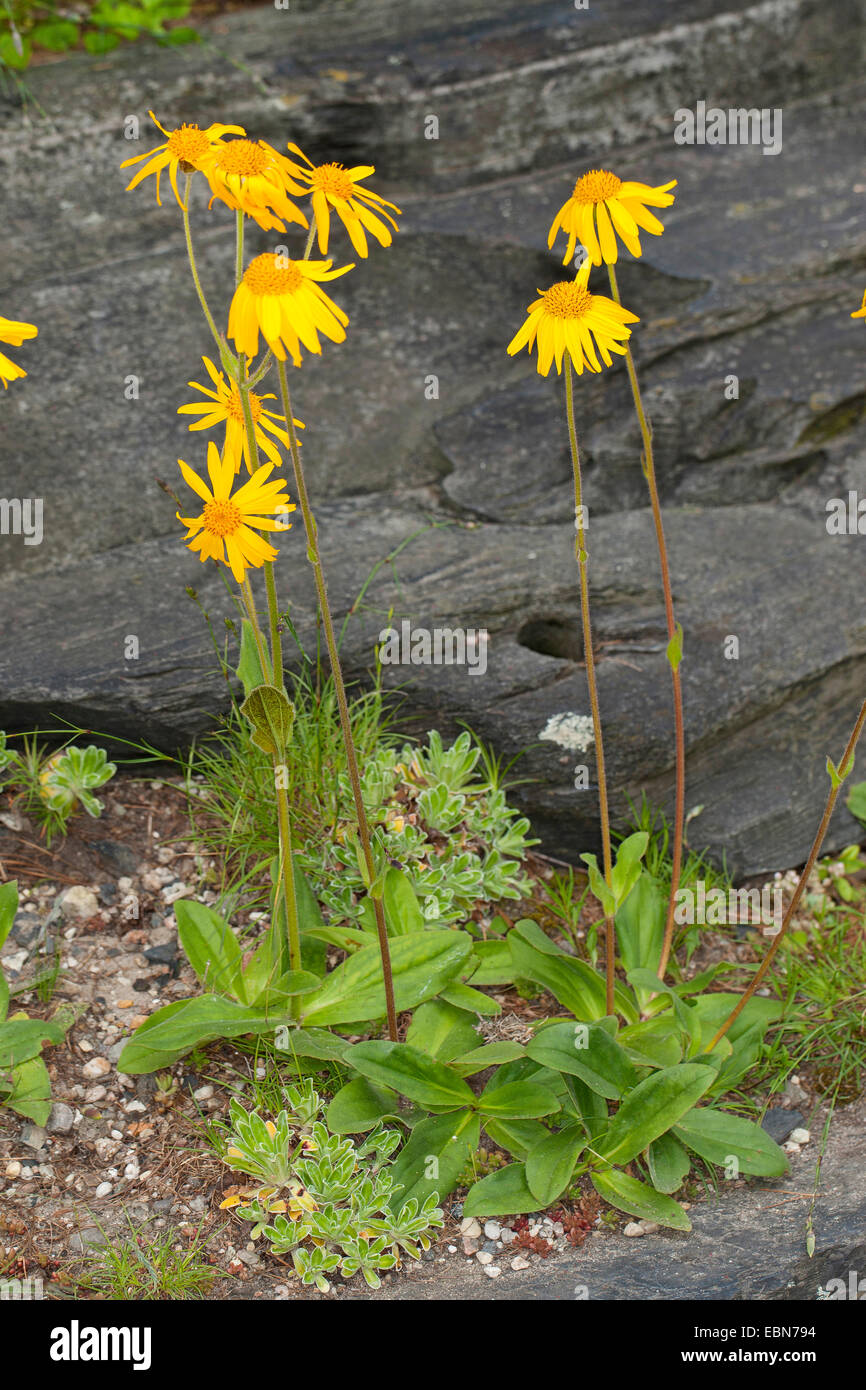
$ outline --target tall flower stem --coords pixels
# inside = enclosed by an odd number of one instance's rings
[[[855,750],[866,720],[866,701],[862,706],[839,765],[839,777],[831,779],[831,787],[822,817],[806,863],[779,930],[749,985],[733,1010],[703,1051],[710,1052],[728,1031],[766,976],[793,918],[812,872],[822,845],[844,779],[851,772]]]
[[[658,971],[659,980],[664,979],[672,945],[675,909],[681,873],[685,807],[685,744],[682,693],[679,669],[679,652],[674,655],[671,645],[680,639],[675,618],[667,551],[654,463],[651,428],[645,412],[630,345],[626,343],[626,366],[643,443],[643,469],[648,486],[658,549],[664,598],[668,644],[668,660],[671,671],[674,709],[676,778],[675,807],[672,847],[672,878],[662,950]],[[617,303],[621,303],[615,268],[608,264],[612,296]]]
[[[273,763],[281,852],[282,888],[286,909],[287,931],[290,970],[300,970],[302,965],[299,922],[294,877],[294,866],[288,796],[282,779],[279,761],[275,755]],[[289,1003],[290,1015],[296,1019],[300,1010],[300,996],[291,995]]]
[[[193,247],[189,215],[189,196],[192,174],[187,174],[182,208],[183,223],[188,257],[192,276],[202,310],[218,349],[222,350],[222,343],[204,293],[199,276]]]
[[[278,368],[285,419],[288,431],[296,483],[308,544],[308,556],[312,565],[338,705],[348,769],[354,800],[359,833],[369,884],[374,882],[375,869],[366,811],[363,801],[359,772],[338,648],[328,598],[318,539],[317,526],[310,506],[295,428],[290,395],[284,362],[278,361]],[[393,1042],[398,1038],[389,945],[382,900],[373,894],[373,900],[382,964],[389,1034]]]
[[[274,684],[279,688],[283,688],[284,683],[282,646],[280,633],[279,612],[274,573],[274,561],[265,561],[263,565],[268,606],[271,654],[271,664]],[[246,359],[241,355],[240,362],[240,380],[238,384],[242,405],[252,474],[259,468],[259,456],[251,405]]]
[[[579,451],[574,419],[573,374],[570,356],[566,353],[565,377],[567,420],[574,479],[575,519],[575,553],[579,570],[582,625],[586,672],[593,726],[599,789],[599,809],[601,828],[604,876],[608,889],[612,890],[612,858],[607,789],[601,720],[597,690],[591,628],[587,566],[588,560],[586,533],[583,521],[582,487]],[[614,1013],[614,975],[615,935],[613,917],[605,916],[606,987],[606,1009],[608,1014]]]

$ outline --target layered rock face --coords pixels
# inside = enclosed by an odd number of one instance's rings
[[[58,718],[172,749],[209,727],[228,699],[201,614],[184,592],[193,585],[218,631],[232,607],[220,578],[183,548],[171,501],[155,479],[177,483],[177,457],[202,466],[205,440],[176,415],[210,347],[185,262],[180,216],[168,190],[160,209],[149,185],[126,195],[119,162],[150,146],[149,106],[164,123],[234,121],[280,148],[293,138],[313,157],[377,165],[375,186],[403,209],[400,236],[333,287],[351,319],[348,339],[291,376],[334,607],[341,618],[376,569],[343,643],[348,671],[366,672],[383,628],[487,630],[484,665],[404,664],[385,668],[419,727],[471,725],[528,779],[517,791],[549,853],[567,858],[597,846],[595,789],[575,789],[577,765],[594,777],[573,548],[571,480],[561,380],[537,376],[534,358],[504,353],[536,291],[561,276],[560,256],[547,250],[547,227],[581,171],[600,165],[652,184],[679,180],[663,238],[643,237],[644,258],[619,264],[623,301],[642,317],[632,340],[654,437],[678,618],[685,628],[684,689],[692,844],[709,845],[742,875],[803,861],[826,793],[825,755],[838,758],[866,689],[865,516],[858,534],[856,503],[866,496],[866,329],[849,317],[866,284],[866,174],[862,165],[864,10],[857,2],[619,0],[573,9],[566,4],[476,0],[443,9],[415,0],[245,10],[211,29],[208,44],[175,51],[129,46],[98,60],[78,56],[28,73],[31,103],[1,96],[4,260],[0,313],[39,324],[40,338],[17,352],[30,376],[0,397],[1,495],[43,500],[43,541],[0,536],[0,728],[55,727]],[[673,784],[670,685],[657,557],[626,373],[620,365],[577,386],[599,685],[617,823],[642,791],[669,810]],[[198,192],[193,218],[202,275],[213,305],[229,303],[234,219]],[[699,107],[767,111],[764,143],[678,143],[674,134]],[[302,641],[315,644],[314,591],[300,523],[283,543],[277,578]],[[828,843],[854,839],[858,826],[841,808]],[[844,529],[827,512],[832,498],[845,500]],[[275,236],[252,232],[252,249],[273,249]],[[130,115],[142,123],[139,143],[126,140]]]

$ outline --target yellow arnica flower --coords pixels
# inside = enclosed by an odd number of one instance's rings
[[[38,328],[32,324],[10,320],[0,316],[0,342],[19,347],[25,341],[37,336]],[[0,379],[5,390],[9,381],[24,378],[27,374],[24,370],[2,353],[0,353]]]
[[[852,312],[851,317],[854,318],[866,318],[866,292],[864,292],[861,308],[857,311]],[[0,320],[0,337],[2,337],[2,320]]]
[[[609,298],[591,293],[587,287],[590,263],[586,262],[574,280],[559,282],[545,291],[538,290],[540,297],[528,307],[526,320],[506,350],[512,356],[526,346],[531,350],[537,339],[539,374],[547,375],[555,360],[557,373],[561,373],[564,356],[568,354],[577,373],[582,374],[584,367],[593,372],[600,372],[599,354],[607,367],[612,364],[611,354],[626,355],[624,344],[632,330],[626,325],[638,321],[638,317]]]
[[[201,159],[210,149],[213,144],[226,134],[245,135],[243,127],[216,123],[202,131],[196,124],[185,124],[170,131],[165,129],[150,110],[149,115],[159,129],[167,138],[165,143],[146,153],[123,162],[120,167],[127,168],[144,160],[148,161],[134,176],[127,186],[127,191],[131,190],[147,177],[156,174],[156,201],[161,207],[160,190],[161,172],[168,167],[171,186],[179,205],[184,206],[177,187],[178,164],[184,166],[184,172],[199,168]]]
[[[260,330],[272,351],[281,361],[291,354],[295,366],[301,366],[300,344],[315,354],[321,354],[318,330],[335,343],[344,341],[348,317],[322,290],[318,282],[334,279],[352,269],[352,265],[331,271],[332,261],[294,261],[270,252],[256,257],[247,268],[235,293],[230,307],[228,333],[234,340],[238,351],[252,358],[257,354]]]
[[[274,229],[285,231],[284,221],[300,224],[305,229],[308,225],[307,218],[289,198],[287,194],[303,195],[307,191],[291,179],[292,163],[263,140],[239,139],[213,144],[203,157],[200,166],[208,181],[214,198],[218,198],[235,211],[240,210],[252,218],[265,230]]]
[[[590,170],[577,180],[570,198],[557,213],[548,235],[548,246],[552,247],[560,228],[566,232],[568,239],[563,264],[568,264],[574,256],[576,241],[580,241],[596,266],[616,263],[618,257],[617,232],[630,253],[637,258],[642,254],[639,236],[639,228],[658,236],[664,231],[663,225],[653,214],[647,211],[647,207],[669,207],[674,201],[674,195],[668,191],[676,186],[676,179],[657,188],[638,182],[622,181],[614,173],[604,170]]]
[[[249,473],[253,473],[239,385],[228,381],[209,358],[203,357],[203,362],[215,389],[211,389],[196,382],[187,384],[207,397],[207,401],[190,403],[179,407],[178,413],[188,415],[201,415],[201,419],[189,426],[190,430],[203,430],[225,423],[226,431],[223,451],[236,459],[238,470],[242,456]],[[288,433],[283,427],[286,417],[264,408],[263,401],[276,399],[272,392],[262,396],[250,390],[249,398],[256,442],[259,449],[272,464],[281,467],[282,457],[266,430],[287,448],[291,445]],[[306,428],[301,420],[294,419],[295,428]]]
[[[208,470],[211,488],[183,461],[179,459],[179,466],[186,483],[205,503],[198,517],[177,517],[188,529],[186,539],[191,550],[198,553],[202,561],[211,558],[227,564],[237,582],[242,584],[247,569],[260,567],[267,561],[274,560],[279,552],[256,531],[284,531],[290,529],[290,523],[274,520],[274,514],[284,514],[295,509],[284,490],[285,480],[267,481],[274,465],[264,464],[234,495],[231,490],[236,471],[236,460],[227,453],[222,459],[216,446],[212,441],[208,447]]]
[[[296,144],[289,142],[288,149],[305,161],[306,167],[291,163],[292,175],[304,184],[311,197],[316,221],[319,251],[325,255],[328,248],[331,207],[335,210],[345,226],[357,255],[367,258],[368,251],[365,229],[370,232],[384,248],[392,243],[391,231],[382,218],[386,219],[396,231],[397,223],[385,209],[389,208],[399,214],[401,210],[371,190],[360,186],[360,181],[375,172],[375,166],[357,166],[347,169],[337,162],[315,166]]]

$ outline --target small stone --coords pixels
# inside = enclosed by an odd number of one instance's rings
[[[73,1233],[68,1242],[70,1250],[77,1253],[84,1252],[87,1247],[104,1246],[107,1242],[107,1236],[97,1227],[90,1227]]]
[[[112,1186],[110,1182],[104,1181],[99,1184],[95,1190],[95,1198],[102,1198],[111,1194]]]
[[[95,1140],[95,1149],[97,1156],[102,1163],[107,1163],[113,1158],[120,1148],[120,1141],[109,1137],[101,1136]]]
[[[129,1180],[134,1180],[138,1178],[141,1172],[139,1164],[133,1160],[124,1167],[124,1177]]]
[[[21,1131],[20,1139],[23,1144],[35,1151],[41,1150],[45,1145],[47,1141],[47,1134],[45,1129],[29,1121],[24,1124]]]
[[[525,1270],[530,1267],[530,1262],[523,1255],[518,1255],[510,1262],[510,1268],[515,1271]]]
[[[89,1040],[83,1039],[78,1042],[79,1050],[85,1053],[89,1053],[94,1050],[93,1045]]]
[[[60,909],[62,916],[68,920],[76,918],[85,919],[94,917],[99,912],[99,904],[95,893],[89,888],[80,885],[76,885],[67,889],[60,902]]]
[[[623,1234],[629,1238],[640,1238],[644,1236],[645,1232],[642,1225],[636,1222],[628,1222],[625,1227]]]
[[[84,1099],[87,1103],[94,1104],[99,1102],[105,1099],[108,1093],[106,1087],[102,1085],[95,1085],[87,1088],[84,1095]]]
[[[639,1223],[638,1223],[641,1227],[644,1235],[656,1234],[659,1230],[659,1224],[646,1219],[641,1219]]]
[[[461,1223],[460,1230],[461,1235],[468,1239],[478,1239],[481,1235],[481,1227],[478,1221],[473,1218],[464,1218]]]
[[[501,1276],[501,1268],[495,1265],[489,1265],[484,1268],[485,1275],[490,1278],[495,1278]]]
[[[97,1056],[87,1063],[82,1069],[82,1075],[87,1079],[95,1079],[107,1075],[111,1070],[111,1064],[106,1058]]]
[[[123,1108],[126,1114],[140,1113],[144,1113],[148,1107],[141,1100],[133,1099],[124,1103]]]
[[[13,1179],[19,1177],[21,1173],[21,1163],[17,1160],[12,1160],[5,1166],[4,1175],[7,1178]]]
[[[463,1244],[463,1249],[464,1253],[468,1258],[476,1254],[478,1250],[478,1246],[476,1242],[472,1240],[464,1239]]]
[[[46,1125],[46,1130],[50,1133],[58,1133],[62,1134],[70,1132],[73,1127],[75,1116],[74,1110],[69,1106],[61,1102],[57,1102],[52,1105]]]
[[[790,1137],[790,1141],[801,1146],[809,1143],[811,1138],[810,1130],[798,1127],[791,1132]]]
[[[116,1009],[123,1009],[123,1010],[134,1007],[135,1000],[130,999],[123,999],[117,1001],[115,1005]]]
[[[516,1233],[510,1228],[504,1227],[502,1228],[500,1238],[503,1245],[508,1245],[514,1242],[516,1238]]]
[[[203,1101],[209,1099],[213,1096],[214,1092],[213,1086],[209,1084],[205,1084],[193,1091],[193,1098],[198,1101]]]
[[[143,953],[146,959],[153,964],[173,965],[177,956],[177,941],[173,940],[146,948]]]
[[[476,1253],[475,1259],[482,1265],[487,1265],[493,1263],[493,1254],[488,1251],[482,1249]]]
[[[800,1153],[801,1149],[800,1145],[789,1139],[782,1146],[783,1150],[790,1155],[794,1156]]]
[[[486,1222],[484,1226],[484,1234],[488,1240],[496,1241],[500,1238],[501,1232],[501,1227],[499,1223],[491,1220]]]
[[[761,1122],[762,1127],[776,1143],[782,1144],[802,1122],[804,1118],[802,1113],[794,1109],[788,1109],[778,1106],[769,1108],[766,1112]]]

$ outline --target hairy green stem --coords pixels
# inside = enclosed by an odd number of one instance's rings
[[[582,623],[586,672],[593,726],[599,788],[599,805],[605,882],[612,893],[612,854],[602,729],[597,690],[592,642],[587,566],[588,556],[583,514],[581,472],[577,437],[574,418],[572,358],[566,353],[565,377],[567,420],[574,480],[575,514],[575,553],[579,569]],[[615,933],[613,917],[605,916],[606,1008],[608,1014],[614,1013],[614,993]]]
[[[222,351],[222,343],[204,293],[199,276],[193,247],[189,215],[189,196],[192,174],[187,174],[182,209],[182,214],[188,257],[193,280],[204,315],[218,348]]]

